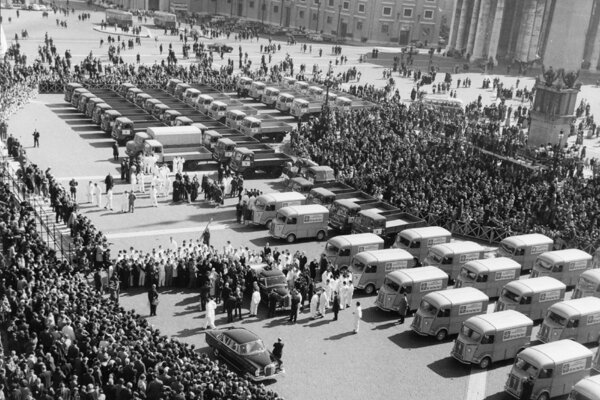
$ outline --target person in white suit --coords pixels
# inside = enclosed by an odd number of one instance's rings
[[[254,291],[251,298],[250,309],[250,316],[257,316],[258,306],[260,304],[261,298],[260,292],[258,289],[254,289]]]
[[[216,329],[215,322],[215,311],[217,307],[217,305],[213,298],[211,297],[207,303],[206,306],[206,311],[203,330],[204,329],[206,329],[210,327],[212,329]]]

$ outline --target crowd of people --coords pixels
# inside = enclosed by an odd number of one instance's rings
[[[513,139],[518,140],[518,129],[510,126],[503,128],[503,135],[496,121],[485,121],[474,116],[481,115],[481,105],[479,113],[453,114],[431,108],[405,105],[393,99],[381,102],[377,110],[361,110],[344,113],[332,110],[311,121],[292,137],[292,147],[298,156],[310,158],[321,165],[331,165],[339,178],[360,190],[379,195],[386,201],[419,216],[437,216],[440,223],[449,225],[456,220],[496,227],[509,232],[540,232],[574,247],[595,249],[600,243],[600,210],[596,200],[600,194],[597,178],[586,179],[574,163],[566,163],[563,157],[554,158],[557,162],[549,166],[530,166],[517,163],[506,157],[513,153]],[[497,150],[498,154],[483,151],[473,145],[484,141]],[[578,159],[582,155],[574,149]]]

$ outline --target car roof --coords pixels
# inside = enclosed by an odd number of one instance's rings
[[[232,339],[239,344],[242,344],[252,342],[257,340],[260,338],[255,334],[247,329],[241,328],[235,328],[222,332],[228,336]]]

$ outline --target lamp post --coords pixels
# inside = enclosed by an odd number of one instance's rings
[[[337,37],[339,43],[340,30],[341,20],[341,12],[342,6],[340,3],[338,6],[338,16],[337,33]]]

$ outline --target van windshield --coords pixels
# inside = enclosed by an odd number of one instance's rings
[[[519,300],[520,296],[518,294],[511,291],[507,289],[503,289],[501,293],[501,296],[511,300],[517,303],[519,302]]]
[[[408,248],[410,247],[410,240],[401,236],[399,236],[399,240],[400,244]]]
[[[581,393],[576,390],[572,390],[568,398],[570,400],[592,400],[592,398]]]
[[[461,332],[464,336],[476,342],[479,342],[482,336],[480,333],[472,329],[465,325],[463,325]]]
[[[595,286],[596,286],[594,282],[591,281],[584,277],[580,277],[579,279],[578,286],[580,289],[585,290],[593,290]]]
[[[474,281],[476,278],[477,277],[477,273],[474,272],[469,270],[466,268],[462,268],[460,272],[460,276],[465,279],[472,280]]]
[[[345,217],[347,214],[347,210],[346,208],[339,205],[334,204],[332,208],[332,213],[338,215],[342,217]]]
[[[394,292],[398,292],[400,289],[400,285],[396,282],[388,278],[385,278],[384,282],[384,286],[386,287],[390,290]]]
[[[354,264],[354,268],[355,272],[359,273],[363,272],[364,268],[365,268],[365,264],[364,264],[360,262],[355,262]]]
[[[431,304],[424,300],[422,300],[419,308],[423,314],[433,316],[437,314],[437,308]]]
[[[566,326],[567,320],[567,318],[559,315],[551,311],[550,311],[547,316],[548,319],[554,323],[561,326]]]
[[[552,264],[541,259],[537,259],[539,260],[536,260],[536,266],[537,266],[546,270],[551,270],[552,266]]]
[[[258,200],[258,198],[255,202],[255,209],[261,211],[265,209],[266,203],[265,204],[262,200]]]
[[[443,260],[443,257],[434,252],[432,252],[429,254],[429,258],[434,262],[438,264],[441,264]]]
[[[516,359],[514,367],[524,372],[533,377],[536,377],[538,373],[539,369],[533,365],[522,359],[518,357]]]
[[[281,214],[277,214],[276,219],[277,221],[281,223],[285,223],[286,219],[286,216]]]
[[[332,254],[336,254],[339,252],[339,248],[338,248],[334,245],[330,243],[329,242],[326,246],[325,250],[328,252],[329,252]]]
[[[509,254],[514,254],[515,250],[515,248],[505,243],[504,243],[500,245],[504,251]]]

